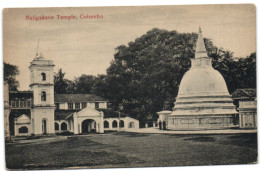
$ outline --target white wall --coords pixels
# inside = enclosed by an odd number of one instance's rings
[[[41,135],[43,134],[42,127],[42,122],[45,118],[47,121],[47,134],[53,134],[55,133],[54,126],[54,108],[40,107],[36,107],[38,108],[33,108],[31,111],[31,115],[32,129],[32,133],[34,133],[36,135]]]
[[[68,107],[67,103],[59,103],[59,108],[63,110],[69,109],[68,108]]]
[[[99,103],[99,108],[103,109],[107,109],[107,102],[100,102],[96,101]],[[89,102],[86,104],[90,107],[95,109],[95,102]]]
[[[129,130],[128,129],[139,129],[139,121],[135,119],[128,117],[124,117],[126,118],[120,118],[120,122],[121,120],[124,121],[124,127],[121,127],[120,130],[125,131]],[[116,118],[104,118],[104,121],[108,121],[109,123],[109,128],[105,128],[104,126],[104,130],[119,130],[119,119],[118,117]],[[116,121],[117,123],[117,127],[115,128],[113,128],[113,121]],[[134,123],[134,127],[130,128],[129,128],[129,124],[132,122]]]

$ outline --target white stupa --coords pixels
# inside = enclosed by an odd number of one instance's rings
[[[191,68],[184,75],[180,84],[179,89],[174,108],[172,113],[168,115],[167,120],[167,125],[168,129],[185,129],[189,130],[204,129],[220,129],[234,127],[233,122],[234,116],[237,112],[227,88],[226,83],[224,79],[220,73],[212,67],[211,58],[208,57],[203,38],[201,29],[199,29],[197,42],[196,47],[195,58],[191,58]]]

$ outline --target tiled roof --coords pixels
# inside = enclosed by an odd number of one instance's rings
[[[115,118],[119,117],[119,113],[116,111],[114,111],[110,109],[97,109],[95,110],[102,111],[104,114],[104,118]],[[120,117],[125,118],[123,117],[127,117],[127,114],[121,112]]]
[[[80,110],[55,110],[55,120],[65,120],[66,117],[75,112],[78,112]]]
[[[90,102],[99,101],[108,101],[107,99],[97,96],[93,94],[55,94],[54,97],[54,101],[57,102],[71,102],[75,103],[82,102],[88,102],[92,101]]]
[[[238,89],[234,92],[232,94],[232,98],[235,99],[240,99],[251,98],[255,98],[256,96],[256,89],[254,88],[248,88],[244,89]]]

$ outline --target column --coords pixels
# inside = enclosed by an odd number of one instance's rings
[[[99,127],[100,125],[99,129],[99,133],[104,133],[104,117],[103,119],[104,115],[102,111],[100,118],[100,122]],[[109,126],[110,128],[110,124],[109,122]]]
[[[17,136],[18,132],[16,124],[17,120],[18,119],[14,119],[14,136]]]
[[[73,130],[74,134],[79,134],[78,124],[78,120],[76,115],[73,115]]]

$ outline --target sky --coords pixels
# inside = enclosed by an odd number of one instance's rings
[[[45,59],[53,60],[55,65],[55,73],[60,68],[66,73],[65,77],[69,79],[73,79],[83,74],[91,75],[106,74],[106,70],[109,66],[115,52],[116,47],[123,44],[125,45],[154,28],[165,29],[169,31],[176,30],[181,33],[184,32],[197,32],[200,25],[203,32],[203,36],[211,39],[215,45],[234,52],[234,57],[245,57],[256,51],[256,13],[254,5],[205,5],[179,6],[154,6],[132,7],[117,7],[73,8],[43,8],[5,9],[3,19],[3,51],[4,61],[19,67],[20,73],[16,78],[20,83],[19,90],[28,90],[30,82],[30,75],[28,67],[35,56],[37,49],[37,44],[39,39],[39,47],[38,51],[43,53]],[[54,16],[55,20],[43,20],[39,21],[31,20],[25,20],[26,15],[35,16]],[[80,14],[89,15],[102,15],[103,19],[80,19]],[[58,20],[57,15],[69,16],[72,15],[76,16],[78,20]]]

